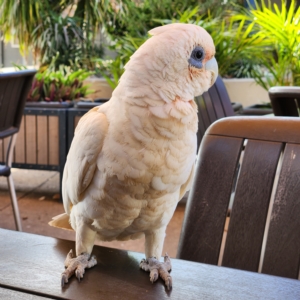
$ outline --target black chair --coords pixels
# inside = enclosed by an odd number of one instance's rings
[[[195,102],[197,103],[198,107],[198,128],[197,137],[198,149],[200,144],[206,130],[211,124],[217,120],[225,117],[234,116],[234,110],[225,86],[220,76],[218,76],[216,81],[212,87],[206,92],[201,96],[195,98]]]
[[[182,259],[297,279],[299,275],[300,257],[300,178],[299,174],[300,166],[300,118],[274,117],[233,117],[225,118],[216,122],[207,130],[200,146],[194,180],[187,204],[179,245],[177,257]],[[230,217],[227,215],[229,203],[233,201]],[[235,193],[233,197],[232,190],[235,185]]]
[[[268,92],[275,116],[299,116],[300,100],[300,87],[292,86],[274,86],[276,87],[271,87]]]
[[[24,70],[8,73],[0,73],[0,145],[6,153],[6,160],[4,165],[0,165],[0,176],[4,176],[7,177],[8,184],[14,215],[17,230],[22,231],[21,221],[19,212],[17,199],[12,176],[11,175],[11,166],[13,157],[13,153],[16,139],[19,129],[27,96],[30,89],[33,78],[36,73],[36,70]],[[9,137],[10,137],[7,149],[4,146],[3,139]]]

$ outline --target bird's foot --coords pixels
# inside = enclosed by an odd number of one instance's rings
[[[143,259],[140,263],[140,268],[146,271],[150,272],[150,280],[152,283],[156,281],[157,280],[159,276],[164,280],[165,284],[169,291],[172,287],[172,278],[169,273],[171,270],[171,262],[170,258],[167,253],[166,253],[164,257],[164,262],[158,262],[160,261],[153,257],[147,259],[147,260]]]
[[[85,273],[85,268],[90,268],[97,264],[97,260],[94,256],[90,257],[91,256],[87,253],[83,253],[75,258],[73,258],[73,252],[71,249],[66,258],[65,263],[66,270],[62,273],[61,278],[61,282],[62,288],[66,282],[67,283],[69,278],[75,273],[76,276],[79,282],[81,278],[83,278],[83,274]]]

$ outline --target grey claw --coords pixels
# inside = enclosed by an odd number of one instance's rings
[[[158,273],[154,273],[156,274],[153,274],[152,278],[150,275],[150,280],[152,284],[158,279]]]
[[[166,285],[168,290],[170,290],[172,287],[172,277],[169,276],[165,283],[165,285]]]
[[[64,274],[62,274],[61,281],[61,286],[64,287],[65,283],[68,283],[68,279],[66,275]]]
[[[83,274],[77,269],[75,272],[75,274],[79,282],[81,282],[79,281],[83,278]]]

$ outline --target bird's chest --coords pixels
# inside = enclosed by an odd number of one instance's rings
[[[119,130],[108,138],[97,162],[97,169],[93,181],[93,194],[89,198],[97,199],[94,203],[93,218],[103,236],[113,235],[113,238],[127,236],[139,232],[144,232],[152,228],[165,226],[169,221],[179,200],[180,187],[188,180],[195,160],[196,146],[196,136],[194,131],[187,131],[179,137],[175,135],[176,127],[171,135],[170,131],[168,137],[162,135],[166,124],[160,123],[161,131],[150,131],[149,119],[142,130],[129,130],[125,125],[117,127],[125,130]]]
[[[190,172],[195,161],[196,151],[196,135],[193,131],[188,131],[180,137],[166,138],[154,135],[150,138],[146,138],[148,132],[144,131],[138,131],[139,139],[132,134],[124,134],[113,141],[116,147],[104,149],[103,159],[98,164],[107,175],[109,184],[111,186],[117,187],[122,186],[122,191],[138,199],[148,199],[160,197],[163,193],[173,193],[189,178]],[[140,137],[144,135],[144,140]]]
[[[123,240],[140,237],[143,233],[149,230],[153,230],[167,225],[173,214],[179,197],[178,192],[170,194],[163,192],[153,192],[141,185],[127,185],[115,178],[114,179],[110,189],[106,192],[104,197],[99,201],[94,202],[95,207],[93,213],[94,224],[98,232],[98,236],[103,240],[111,240],[116,239]]]

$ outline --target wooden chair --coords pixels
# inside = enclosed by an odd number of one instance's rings
[[[300,98],[300,87],[292,86],[276,86],[271,88],[270,88],[268,92],[275,116],[298,116],[299,118]]]
[[[194,98],[198,106],[198,131],[197,135],[198,149],[200,144],[206,130],[212,123],[221,118],[230,116],[234,116],[234,111],[231,103],[225,86],[220,76],[219,75],[214,85],[206,92],[201,96]]]
[[[5,176],[7,179],[14,215],[17,230],[22,231],[21,221],[19,213],[18,204],[15,190],[12,176],[11,175],[11,167],[13,155],[13,152],[17,135],[20,125],[27,96],[31,86],[32,80],[36,72],[35,70],[25,70],[9,73],[0,73],[0,146],[6,153],[6,160],[4,165],[0,165],[0,176]],[[9,137],[11,138],[6,148],[3,139]]]
[[[216,122],[207,130],[200,147],[193,186],[190,192],[178,249],[178,258],[194,261],[292,278],[299,278],[300,252],[300,118],[268,117],[229,117]],[[227,213],[231,196],[233,200],[232,210],[229,218]],[[224,231],[225,225],[229,221],[228,232]],[[235,194],[231,193],[233,186],[236,182]]]

